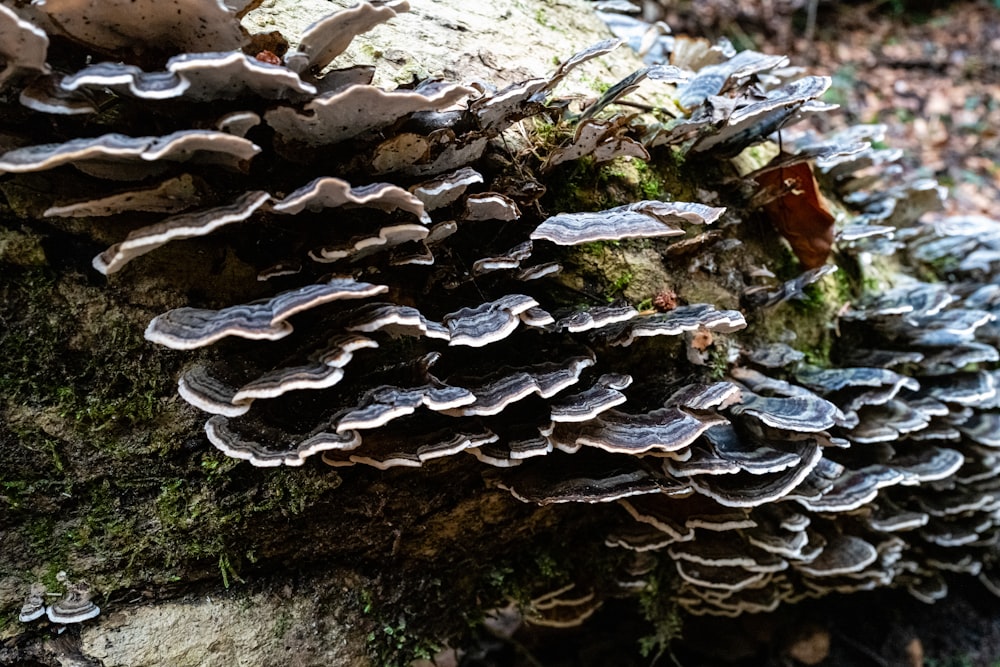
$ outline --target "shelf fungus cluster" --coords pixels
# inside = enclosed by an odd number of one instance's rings
[[[64,625],[84,622],[97,617],[100,613],[100,608],[92,601],[93,591],[85,582],[70,582],[63,571],[56,576],[65,589],[62,593],[50,593],[45,584],[37,582],[31,585],[30,590],[23,603],[18,616],[19,622],[28,623],[44,618],[53,623]]]
[[[229,251],[258,275],[239,288],[227,271],[148,323],[147,340],[191,355],[178,383],[180,397],[207,414],[206,438],[223,453],[258,466],[300,466],[313,455],[332,466],[419,467],[448,456],[486,463],[488,480],[524,502],[593,504],[593,512],[619,512],[622,524],[606,543],[667,561],[678,571],[680,604],[692,613],[735,615],[823,594],[898,585],[929,602],[945,594],[948,573],[977,575],[1000,592],[990,566],[998,537],[1000,408],[998,389],[1000,223],[980,218],[917,223],[942,195],[936,184],[910,180],[893,165],[898,154],[875,148],[879,127],[852,128],[830,138],[786,130],[784,150],[744,170],[731,165],[766,151],[773,133],[832,107],[820,100],[831,80],[796,72],[783,57],[690,43],[658,33],[648,64],[589,100],[559,98],[558,86],[576,67],[611,54],[620,42],[609,38],[564,59],[549,75],[505,86],[429,79],[390,91],[372,84],[372,67],[331,65],[357,34],[408,10],[406,1],[363,2],[314,24],[287,50],[283,41],[267,50],[238,21],[256,2],[64,2],[0,3],[4,67],[0,85],[18,125],[4,128],[0,186],[63,182],[39,215],[55,228],[81,234],[80,218],[113,243],[93,259],[94,268],[122,286],[158,254],[162,285],[171,281],[171,264],[226,263]],[[838,260],[862,268],[890,254],[946,273],[951,282],[928,284],[900,276],[894,288],[854,297],[826,333],[834,351],[819,365],[809,365],[790,332],[773,333],[762,321],[835,270],[829,255],[836,243]],[[542,182],[615,160],[655,160],[659,157],[706,169],[695,201],[645,197],[587,210],[553,210]],[[657,251],[659,276],[672,277],[681,301],[657,312],[569,279],[594,247],[603,252]],[[774,222],[805,267],[778,280],[745,229],[809,191],[812,220]],[[563,144],[516,165],[505,152],[517,124],[535,116],[566,130]],[[558,626],[586,619],[601,601],[583,589],[535,600],[536,614],[558,607]],[[842,204],[834,216],[817,183]],[[684,292],[685,281],[716,287]],[[41,117],[47,143],[31,130]]]

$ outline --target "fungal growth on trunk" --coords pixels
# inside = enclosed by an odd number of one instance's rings
[[[29,594],[25,599],[18,616],[19,622],[28,623],[45,617],[52,623],[63,625],[79,623],[95,618],[100,614],[100,609],[92,600],[94,593],[86,582],[70,582],[64,572],[59,572],[56,578],[65,589],[61,595],[49,593],[45,584],[38,582],[31,585]],[[49,596],[53,598],[50,603]]]
[[[45,138],[5,120],[0,189],[49,173],[63,182],[38,214],[49,224],[100,240],[119,235],[92,263],[116,291],[142,275],[169,286],[195,264],[214,277],[148,323],[144,337],[186,359],[177,393],[205,416],[205,444],[256,466],[421,467],[459,456],[484,469],[483,483],[534,505],[581,504],[618,516],[620,529],[605,537],[609,549],[634,550],[676,570],[679,602],[690,614],[750,614],[823,594],[895,586],[927,602],[945,595],[944,573],[961,571],[1000,591],[995,561],[1000,398],[998,392],[1000,223],[986,219],[919,220],[939,203],[940,188],[884,168],[899,156],[874,147],[881,129],[861,126],[826,138],[805,130],[799,120],[832,110],[821,98],[831,79],[795,73],[783,57],[708,47],[696,53],[683,40],[610,18],[625,40],[642,28],[648,65],[589,99],[560,95],[560,85],[574,69],[628,48],[611,39],[570,54],[546,77],[506,85],[432,79],[389,90],[372,84],[371,68],[332,63],[357,34],[408,10],[407,2],[363,2],[312,25],[278,64],[255,56],[239,16],[254,2],[55,2],[0,5],[5,67],[0,76],[9,113],[46,119]],[[675,182],[626,200],[547,196],[600,164],[674,166]],[[617,591],[583,582],[533,599],[529,622],[559,627],[583,623],[607,597],[643,588],[633,576]],[[53,622],[74,623],[98,613],[84,590],[72,588],[47,610]],[[848,276],[891,257],[904,269],[893,288],[866,291]],[[88,107],[38,104],[30,92],[45,83],[56,99],[94,102]],[[247,264],[259,278],[239,285],[226,257]],[[39,617],[41,592],[32,591],[21,620]]]

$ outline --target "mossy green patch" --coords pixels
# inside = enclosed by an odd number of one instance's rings
[[[661,656],[669,650],[672,643],[681,639],[682,621],[680,609],[676,602],[676,577],[670,573],[672,568],[661,562],[649,577],[646,587],[639,597],[640,609],[646,620],[652,625],[653,631],[640,639],[639,651],[645,657],[653,656],[652,664],[656,664]]]
[[[27,581],[60,570],[85,575],[90,583],[104,591],[141,582],[165,582],[216,575],[227,583],[238,581],[241,566],[252,563],[268,535],[248,536],[245,529],[252,521],[295,518],[341,483],[339,476],[329,470],[257,471],[213,451],[204,451],[205,441],[195,443],[202,450],[185,454],[178,433],[199,431],[194,412],[174,398],[177,359],[143,340],[141,323],[148,314],[102,308],[107,290],[89,285],[76,273],[57,275],[45,267],[7,267],[0,284],[0,343],[8,353],[0,356],[0,409],[5,425],[0,434],[6,457],[0,500],[11,518],[0,552],[3,562],[31,563],[32,570],[16,574]]]
[[[581,296],[585,296],[584,303],[594,305],[619,300],[624,300],[634,304],[644,300],[649,301],[656,292],[669,284],[666,272],[656,242],[648,239],[626,239],[622,241],[603,241],[585,244],[567,250],[564,260],[569,269],[559,279],[572,290],[573,303],[568,305],[579,304]]]
[[[803,290],[803,298],[781,303],[756,314],[752,327],[762,341],[788,341],[791,346],[803,352],[810,363],[825,367],[830,365],[831,351],[836,342],[838,313],[850,299],[845,297],[843,282],[833,274]]]
[[[550,22],[547,15],[546,11],[542,8],[537,8],[534,14],[534,19],[537,24],[541,26],[549,29],[553,29],[554,27]]]
[[[683,161],[673,151],[654,151],[654,159],[647,161],[635,158],[619,158],[599,164],[590,155],[556,167],[553,176],[548,179],[549,191],[542,204],[545,208],[554,212],[595,211],[644,200],[695,201],[697,184],[687,176],[681,168]],[[564,130],[560,136],[550,127],[546,145],[553,147],[573,136]]]
[[[54,274],[44,268],[23,270],[7,269],[7,280],[0,284],[0,297],[5,302],[0,317],[0,343],[7,353],[0,357],[0,390],[7,399],[33,408],[52,408],[89,436],[127,427],[139,421],[151,419],[156,412],[158,397],[169,394],[171,383],[161,354],[142,338],[141,330],[134,321],[95,310],[81,313],[65,295],[81,288],[57,282]],[[92,288],[95,303],[102,300],[96,288]]]
[[[40,267],[46,265],[46,259],[40,236],[29,231],[18,231],[0,228],[0,264],[7,264],[24,267]]]
[[[708,359],[707,364],[709,378],[714,381],[723,380],[729,372],[730,362],[727,347],[719,344],[715,344],[708,349]]]
[[[600,542],[588,541],[577,534],[574,539],[544,539],[541,535],[527,547],[513,551],[495,550],[491,557],[481,562],[461,561],[464,566],[443,571],[431,563],[420,564],[421,576],[411,577],[406,586],[397,586],[391,578],[392,569],[384,568],[379,572],[384,585],[361,590],[356,593],[354,605],[360,613],[371,620],[368,641],[374,664],[403,667],[415,659],[432,655],[442,645],[460,646],[472,643],[485,634],[482,624],[486,612],[513,604],[530,614],[530,600],[577,582],[582,595],[592,585],[596,590],[611,587],[628,556],[620,551],[606,549]],[[577,518],[562,516],[567,525],[583,519],[592,523],[594,513],[575,512]],[[434,622],[428,623],[427,609],[442,610]],[[398,597],[405,588],[406,598]],[[608,530],[610,524],[602,523]]]

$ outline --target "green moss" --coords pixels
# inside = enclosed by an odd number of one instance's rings
[[[64,589],[64,585],[61,579],[61,573],[67,571],[66,568],[62,567],[57,563],[49,563],[47,570],[40,576],[39,581],[45,585],[48,590],[57,591]]]
[[[548,151],[555,147],[557,143],[572,137],[572,130],[567,125],[553,122],[548,116],[541,114],[525,120],[523,125],[531,132],[530,139],[533,148],[540,151]]]
[[[801,296],[767,308],[747,311],[749,323],[747,330],[762,342],[786,341],[794,348],[804,353],[809,362],[824,367],[829,366],[838,344],[839,333],[837,326],[841,311],[847,304],[856,302],[864,292],[865,273],[848,257],[838,257],[836,261],[841,268],[825,276],[817,282],[803,288]],[[803,268],[787,246],[770,233],[762,236],[766,247],[761,252],[772,259],[767,266],[783,281],[792,279],[803,273]]]
[[[669,282],[655,242],[647,239],[628,239],[621,241],[604,241],[580,245],[568,250],[563,258],[568,270],[559,278],[572,292],[566,306],[592,305],[622,299],[632,303],[644,301],[651,303],[652,296]],[[581,300],[581,295],[590,297]]]
[[[414,627],[413,621],[425,620],[424,610],[416,599],[391,603],[381,600],[381,591],[362,589],[357,593],[353,606],[369,620],[369,630],[366,636],[367,652],[375,664],[391,667],[408,667],[415,659],[431,659],[441,648],[441,644],[436,640],[426,636],[424,627]],[[440,604],[445,596],[440,580],[432,579],[423,583],[421,592]],[[447,606],[434,608],[447,610]]]
[[[609,249],[620,247],[620,242],[616,241],[597,241],[595,242],[587,243],[576,246],[580,251],[594,257],[603,257]]]
[[[556,558],[550,553],[543,552],[536,555],[534,560],[540,576],[547,580],[552,581],[557,580],[566,576],[565,568],[559,564]]]
[[[402,86],[411,84],[414,81],[424,80],[431,77],[432,73],[426,69],[423,63],[415,60],[408,59],[401,67],[392,74],[392,80],[397,84]]]
[[[50,536],[55,531],[55,521],[54,517],[48,516],[42,516],[26,525],[25,533],[29,536],[32,547],[38,549],[44,549],[47,545]]]
[[[374,61],[383,57],[383,52],[370,43],[360,43],[360,52]]]
[[[944,255],[924,264],[923,279],[936,282],[945,278],[957,270],[959,267],[963,258],[950,255]]]
[[[244,560],[252,563],[257,560],[257,542],[242,534],[242,527],[260,515],[293,517],[301,513],[321,496],[339,485],[339,477],[326,471],[277,470],[271,472],[245,493],[218,493],[212,487],[211,481],[217,473],[217,468],[210,466],[204,478],[177,478],[163,483],[153,503],[159,528],[146,542],[146,549],[163,555],[167,567],[174,567],[190,560],[216,559],[221,580],[227,588],[231,581],[241,581],[239,572]]]
[[[0,333],[0,343],[7,353],[0,356],[0,391],[9,398],[34,407],[53,407],[61,417],[74,421],[81,432],[99,444],[107,439],[93,436],[102,432],[129,427],[138,422],[152,419],[157,410],[157,399],[171,391],[169,379],[161,364],[162,355],[152,350],[134,321],[98,313],[84,321],[62,294],[64,286],[57,284],[53,274],[43,268],[11,272],[13,278],[0,286],[5,305],[2,317],[7,325]]]
[[[633,160],[632,164],[634,166],[639,178],[638,187],[644,199],[651,200],[660,200],[665,194],[665,183],[660,173],[656,170],[650,168],[647,162],[640,160]]]
[[[791,306],[804,316],[822,315],[832,304],[836,304],[838,308],[852,299],[853,291],[850,285],[843,277],[843,271],[836,271],[819,282],[804,287],[801,298],[790,300]]]
[[[708,360],[707,364],[709,371],[709,377],[714,381],[718,381],[724,379],[728,373],[730,364],[725,346],[717,344],[710,347],[708,351]]]
[[[609,287],[610,292],[607,297],[609,301],[614,300],[615,295],[619,294],[629,287],[634,277],[633,273],[629,272],[625,272],[611,279]]]
[[[547,179],[550,190],[543,203],[547,209],[560,212],[595,211],[647,199],[686,201],[694,201],[696,185],[679,167],[684,162],[671,151],[658,151],[650,162],[633,158],[618,158],[599,165],[591,155],[557,167],[553,176]],[[553,148],[569,138],[570,133],[560,136],[550,136],[546,144]]]
[[[228,590],[230,586],[230,580],[241,583],[245,583],[243,579],[239,577],[238,571],[231,561],[230,557],[228,553],[223,552],[219,555],[218,566],[219,571],[223,584],[224,588]]]
[[[656,664],[662,655],[670,650],[671,644],[681,638],[682,622],[680,610],[676,602],[676,586],[674,578],[669,572],[670,568],[661,563],[650,576],[647,586],[639,596],[640,609],[644,617],[652,626],[652,633],[639,639],[639,651],[645,657],[654,656],[651,664]]]
[[[601,96],[610,89],[614,84],[594,76],[590,76],[583,74],[585,75],[580,75],[580,81],[590,89]]]
[[[552,179],[552,185],[549,189],[544,199],[547,209],[558,212],[575,212],[587,210],[598,210],[600,197],[596,190],[596,179],[595,164],[592,157],[588,156],[556,168],[557,178]]]
[[[46,257],[41,244],[41,236],[25,231],[17,231],[0,228],[0,263],[4,263],[24,267],[40,267],[46,265]]]
[[[357,611],[371,622],[367,635],[368,649],[374,664],[403,667],[415,659],[432,655],[443,645],[468,645],[485,632],[482,628],[484,612],[513,602],[523,608],[534,598],[563,587],[571,582],[593,581],[595,587],[610,587],[626,556],[597,542],[564,542],[557,540],[548,544],[534,542],[527,550],[509,554],[498,553],[478,564],[462,559],[462,567],[445,569],[447,580],[442,580],[431,564],[421,565],[423,576],[409,579],[406,587],[393,585],[363,588],[357,591],[353,605]],[[428,623],[427,608],[448,612],[437,615],[437,623]],[[447,619],[463,621],[463,626],[451,625],[444,635],[440,634],[448,625]],[[405,598],[396,597],[404,587],[407,592]],[[380,570],[381,579],[385,577],[384,570]]]
[[[615,198],[611,205],[620,205],[641,200],[658,200],[670,195],[670,180],[660,167],[652,167],[646,161],[635,158],[617,158],[599,166],[597,176],[597,186],[608,191],[610,197]]]
[[[104,591],[145,581],[192,580],[216,572],[225,584],[237,581],[242,567],[255,561],[268,535],[247,535],[246,527],[298,515],[339,484],[341,478],[328,470],[254,471],[214,451],[183,455],[175,433],[196,433],[195,413],[173,399],[177,360],[153,347],[141,335],[144,313],[133,318],[127,309],[101,310],[106,289],[87,285],[72,272],[59,278],[46,268],[0,268],[0,343],[7,353],[0,355],[0,414],[5,425],[0,435],[8,444],[4,479],[0,487],[0,504],[13,518],[0,552],[6,562],[36,563],[33,570],[16,574],[28,581],[73,568],[86,570],[88,581]]]
[[[375,655],[406,656],[402,661],[389,657],[387,662],[378,663],[388,666],[397,665],[403,667],[418,659],[429,660],[442,648],[439,644],[421,638],[408,630],[405,617],[401,617],[393,623],[384,623],[379,630],[374,630],[367,635],[367,640]]]
[[[554,27],[549,21],[545,12],[544,8],[539,8],[535,11],[534,18],[535,22],[541,26],[550,29],[554,29]]]

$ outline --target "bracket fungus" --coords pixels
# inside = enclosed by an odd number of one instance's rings
[[[264,62],[238,52],[184,53],[167,60],[165,71],[147,72],[135,66],[109,62],[95,64],[61,80],[58,87],[67,92],[108,89],[116,93],[151,100],[183,99],[193,101],[227,100],[251,96],[269,99],[293,99],[313,95],[317,92],[315,86],[300,79],[298,75],[286,68]]]
[[[539,225],[531,235],[532,239],[550,241],[555,244],[564,246],[581,244],[604,240],[619,240],[629,238],[652,238],[664,236],[679,236],[685,234],[682,229],[672,226],[672,223],[710,224],[720,217],[725,209],[694,203],[641,201],[595,213],[561,213],[547,219]]]
[[[19,612],[18,620],[23,623],[27,623],[43,617],[46,613],[46,594],[47,590],[44,584],[36,582],[32,584],[28,595],[25,599]]]
[[[350,278],[334,278],[326,282],[288,291],[263,302],[229,307],[220,310],[185,308],[174,309],[154,318],[146,329],[145,335],[147,339],[174,349],[192,349],[211,344],[224,337],[235,336],[250,339],[274,340],[285,337],[293,331],[287,319],[297,313],[334,300],[367,298],[388,291],[387,286],[355,281]]]
[[[476,93],[472,87],[440,82],[428,82],[412,90],[386,91],[375,86],[359,84],[316,97],[305,104],[301,113],[291,107],[281,106],[264,113],[265,120],[284,141],[304,144],[308,146],[320,146],[334,144],[389,125],[402,118],[421,111],[430,111],[452,106]]]
[[[103,52],[128,51],[140,52],[149,49],[220,51],[239,49],[247,39],[238,21],[238,13],[222,0],[168,0],[164,2],[157,0],[122,1],[114,0],[40,0],[34,4],[62,33],[86,46]],[[191,16],[199,17],[197,21],[190,21]]]
[[[938,187],[884,168],[899,157],[871,147],[885,129],[860,126],[825,139],[789,137],[794,150],[741,175],[729,158],[772,141],[775,132],[831,108],[819,101],[831,81],[822,75],[785,79],[785,57],[666,42],[655,29],[643,65],[593,103],[556,93],[573,68],[611,53],[621,42],[609,38],[564,59],[552,73],[502,86],[427,78],[389,91],[373,83],[370,68],[327,69],[357,34],[408,10],[408,2],[362,2],[308,27],[282,65],[263,63],[240,52],[248,38],[238,19],[251,2],[44,0],[0,5],[3,103],[54,128],[43,144],[6,120],[0,125],[17,139],[0,158],[0,189],[52,173],[53,199],[35,222],[61,234],[123,239],[92,261],[121,295],[136,275],[164,289],[152,302],[174,306],[148,322],[145,339],[191,358],[178,380],[178,394],[207,417],[205,436],[221,452],[260,467],[301,466],[315,454],[330,466],[474,466],[476,482],[538,505],[580,504],[578,515],[620,523],[605,544],[642,553],[676,573],[678,603],[691,614],[740,615],[835,592],[895,585],[931,602],[947,590],[941,571],[979,575],[989,589],[1000,592],[996,475],[1000,467],[1000,288],[1000,223],[986,218],[918,219],[940,204]],[[565,193],[539,194],[600,162],[630,166],[663,159],[664,151],[708,168],[706,179],[663,180],[663,196],[637,191],[566,201]],[[803,229],[790,214],[778,222],[806,270],[779,272],[780,238],[764,239],[745,222],[755,196],[771,180],[777,189],[809,190],[817,228]],[[533,600],[531,622],[553,626],[582,624],[613,591],[583,583]],[[65,95],[100,89],[114,98],[115,113],[94,106],[89,135],[72,116],[15,99],[29,86],[53,83]],[[824,289],[835,259],[858,271],[894,252],[895,287],[866,292],[861,280],[848,299]],[[544,113],[568,141],[561,147],[535,145],[514,157],[506,142]],[[52,622],[74,623],[99,613],[80,584],[47,609]],[[60,33],[58,63],[84,63],[92,50],[116,58],[49,81],[48,30]],[[656,87],[654,114],[621,104],[641,79]],[[175,240],[179,263],[134,260]],[[808,294],[836,303],[798,310],[786,302]],[[845,223],[820,204],[820,189],[843,205]],[[21,619],[39,617],[41,593],[32,590]],[[686,335],[696,333],[702,354],[688,356]],[[323,275],[322,262],[338,262],[338,276]]]
[[[67,583],[66,592],[46,608],[46,616],[51,622],[63,624],[78,623],[97,617],[100,613],[100,608],[91,601],[92,593],[89,586],[84,582]]]
[[[100,608],[92,602],[93,592],[87,582],[70,582],[65,572],[60,571],[55,578],[65,589],[62,594],[49,592],[45,584],[38,582],[32,584],[18,615],[19,622],[29,623],[45,617],[51,622],[62,625],[80,623],[97,617],[100,613]],[[48,597],[56,598],[48,605]]]
[[[10,151],[0,156],[0,173],[25,173],[43,171],[70,164],[87,173],[100,177],[130,180],[140,177],[146,172],[163,168],[160,161],[185,161],[191,159],[235,168],[259,152],[260,148],[246,139],[219,132],[192,129],[179,131],[163,136],[132,137],[114,133],[92,138],[75,139],[62,143],[36,145]]]
[[[256,191],[245,193],[229,205],[176,216],[151,226],[139,229],[129,234],[125,240],[112,246],[92,260],[94,268],[106,275],[119,271],[124,265],[136,257],[143,255],[173,240],[185,239],[209,234],[222,226],[246,220],[270,199],[270,195],[265,192]]]
[[[0,6],[0,54],[3,58],[3,68],[0,72],[0,90],[6,87],[9,81],[22,75],[40,74],[45,75],[51,71],[46,61],[49,40],[46,32],[29,21],[23,20],[12,10],[5,6]]]
[[[377,25],[393,18],[399,13],[410,11],[409,3],[405,0],[394,0],[390,2],[380,3],[362,2],[342,11],[336,12],[312,25],[301,34],[299,47],[286,57],[286,65],[295,72],[318,72],[324,69],[332,60],[345,51],[352,40],[358,35],[368,31]]]

